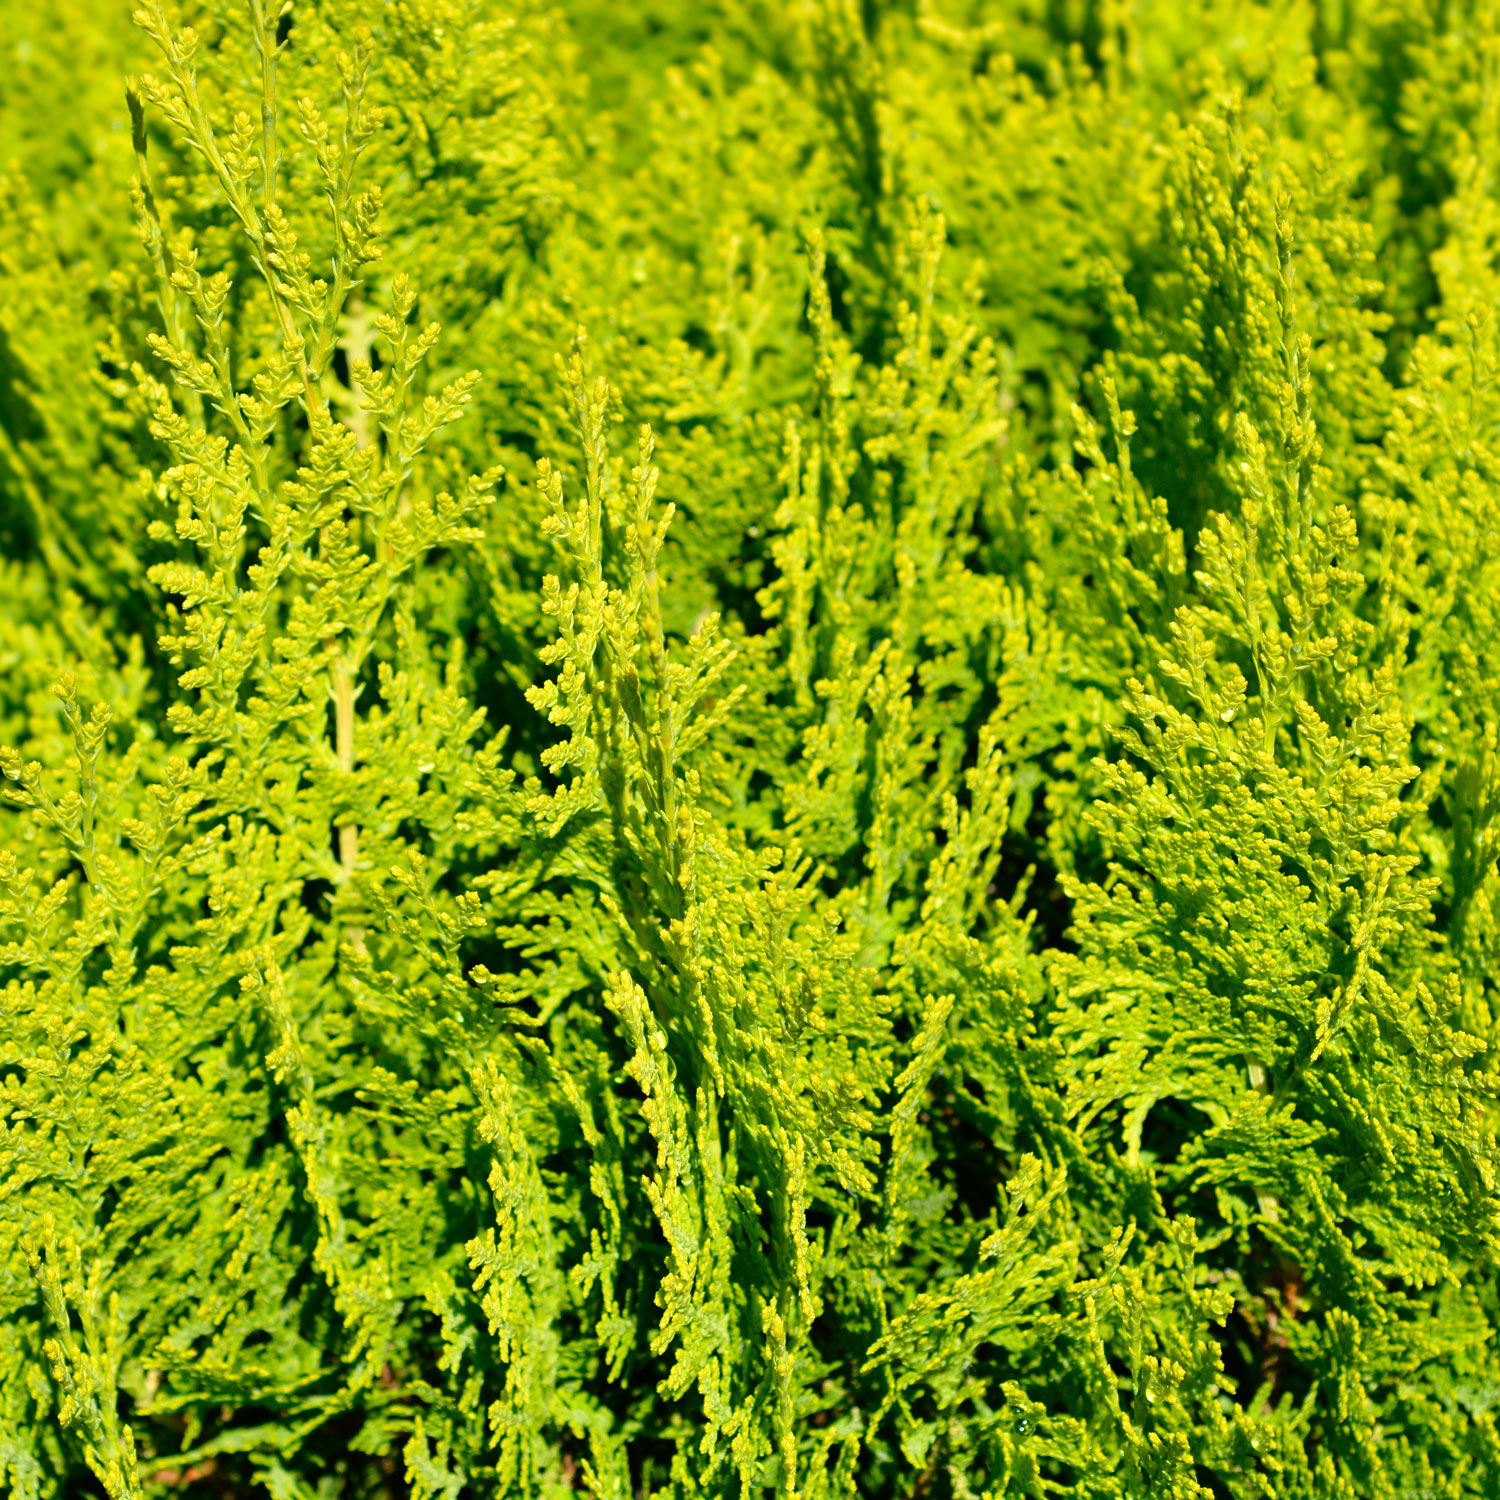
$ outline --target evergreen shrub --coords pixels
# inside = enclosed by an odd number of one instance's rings
[[[0,1090],[0,1489],[19,1500],[164,1497],[998,1500],[1002,1496],[1425,1500],[1500,1496],[1496,963],[1500,961],[1500,19],[1480,0],[195,0],[0,0]]]

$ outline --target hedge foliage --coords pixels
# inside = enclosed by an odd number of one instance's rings
[[[1496,964],[1500,959],[1500,20],[1481,0],[213,0],[0,1],[0,771],[0,1487],[21,1500],[189,1495],[307,1500],[698,1497],[1451,1500],[1500,1494]]]

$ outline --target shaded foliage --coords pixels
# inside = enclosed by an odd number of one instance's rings
[[[8,799],[0,829],[0,1477],[16,1497],[689,1497],[1490,1497],[1500,1480],[1495,1103],[1500,602],[1496,19],[1485,6],[1429,0],[1245,3],[816,0],[499,7],[490,0],[206,0],[178,10],[0,2],[11,66],[0,102],[0,766]]]

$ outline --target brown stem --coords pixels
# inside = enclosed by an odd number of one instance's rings
[[[1263,1296],[1265,1316],[1261,1341],[1260,1375],[1275,1397],[1284,1387],[1286,1354],[1289,1348],[1289,1336],[1283,1325],[1295,1322],[1298,1313],[1303,1284],[1301,1268],[1289,1261],[1282,1260],[1272,1274]]]

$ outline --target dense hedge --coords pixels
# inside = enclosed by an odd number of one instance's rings
[[[1500,830],[1500,20],[1477,0],[294,0],[149,0],[134,21],[112,0],[0,0],[0,771],[0,1488],[22,1500],[193,1495],[308,1500],[703,1497],[910,1500],[1029,1496],[1412,1500],[1500,1495],[1496,1004]]]

